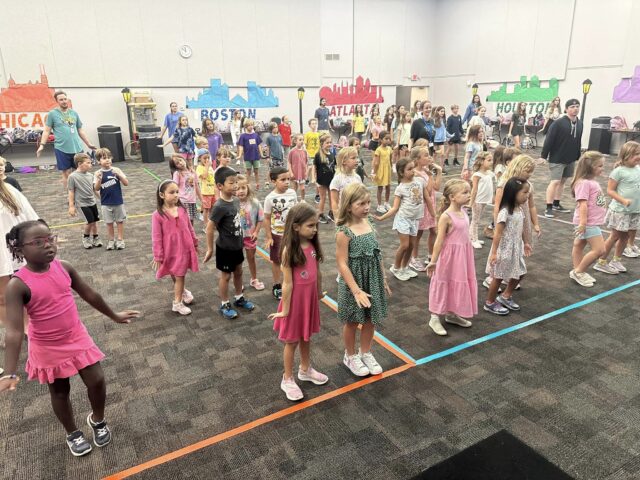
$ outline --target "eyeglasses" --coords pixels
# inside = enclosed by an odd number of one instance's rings
[[[53,245],[57,244],[58,235],[50,235],[46,237],[40,237],[33,240],[29,242],[22,243],[23,246],[32,245],[38,248],[43,248],[46,244]]]

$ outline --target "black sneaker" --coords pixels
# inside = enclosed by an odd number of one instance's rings
[[[326,224],[328,223],[328,219],[324,214],[320,214],[318,219],[319,223]]]
[[[272,288],[272,293],[274,297],[278,300],[280,300],[282,297],[282,289],[281,284],[274,284]]]
[[[447,157],[444,161],[444,165],[447,166],[449,166],[449,161]]]
[[[316,194],[314,198],[315,203],[318,204],[320,203],[320,195],[318,194]]]
[[[235,307],[239,307],[249,311],[251,311],[255,309],[255,305],[251,302],[245,299],[243,295],[241,297],[235,300],[233,304]]]
[[[453,163],[454,166],[460,166],[460,164],[458,160],[456,159],[458,158],[454,158]]]
[[[83,431],[78,430],[66,436],[66,442],[73,456],[82,456],[90,453],[92,449],[91,445],[84,436]]]
[[[93,432],[93,438],[94,444],[98,447],[103,447],[109,444],[111,440],[111,433],[105,421],[104,420],[98,423],[94,423],[91,418],[93,413],[90,413],[87,418],[87,424],[92,428]]]
[[[334,224],[335,222],[333,211],[329,211],[328,215],[328,219],[332,221]]]
[[[552,206],[552,210],[561,213],[570,213],[571,211],[571,210],[566,208],[559,204]]]
[[[544,216],[547,218],[554,218],[553,208],[546,208],[545,213],[544,211]]]

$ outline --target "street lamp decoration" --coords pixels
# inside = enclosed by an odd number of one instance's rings
[[[121,93],[125,102],[128,105],[130,103],[131,97],[131,92],[129,88],[127,87],[126,87],[121,90]]]
[[[298,97],[299,100],[303,100],[304,98],[305,93],[305,89],[303,87],[299,87],[297,91]]]
[[[475,96],[477,94],[478,90],[479,87],[477,83],[474,83],[472,86],[472,95]]]
[[[297,90],[297,94],[299,102],[299,113],[300,131],[301,135],[303,132],[303,126],[302,105],[302,101],[304,97],[305,91],[304,87],[299,87]]]
[[[583,96],[583,100],[580,113],[580,121],[583,122],[584,120],[586,103],[587,95],[590,91],[591,85],[592,87],[592,81],[589,79],[587,79],[583,81],[582,86]]]

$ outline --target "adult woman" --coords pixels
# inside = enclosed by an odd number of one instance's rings
[[[413,120],[419,119],[422,115],[422,101],[418,100],[416,100],[413,107],[410,112]]]
[[[544,118],[544,125],[542,131],[543,134],[546,134],[549,128],[553,122],[559,118],[562,114],[561,107],[560,108],[561,101],[560,97],[557,96],[550,102],[545,113]]]
[[[30,220],[38,220],[38,216],[24,195],[10,185],[0,179],[0,326],[2,330],[0,333],[0,346],[4,349],[4,327],[6,315],[5,306],[5,290],[13,272],[20,268],[25,262],[18,262],[14,259],[7,246],[5,237],[12,227],[22,222]],[[27,318],[25,314],[25,332],[26,328]]]
[[[482,106],[479,94],[473,95],[471,103],[467,107],[464,115],[462,121],[463,125],[470,120],[473,116],[477,114],[478,108]]]
[[[237,142],[240,136],[244,132],[242,127],[243,123],[242,112],[241,110],[235,110],[232,118],[229,122],[229,129],[232,139],[232,145],[237,149]],[[238,165],[242,162],[238,156],[236,163]]]
[[[182,114],[178,112],[178,104],[175,102],[170,102],[170,113],[166,114],[163,124],[163,126],[159,136],[162,140],[166,131],[169,138],[172,138],[175,130],[178,125],[178,120]],[[172,146],[175,152],[178,152],[178,146],[176,143],[172,143]]]

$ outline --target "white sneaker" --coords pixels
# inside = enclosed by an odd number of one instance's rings
[[[385,207],[386,211],[389,211],[391,208],[390,204],[387,202],[384,203],[384,209]]]
[[[589,280],[585,274],[586,273],[581,273],[574,271],[576,270],[571,270],[569,274],[569,277],[575,281],[580,285],[586,287],[593,287],[594,283]]]
[[[393,265],[390,267],[390,271],[395,277],[396,278],[401,281],[405,281],[409,280],[410,277],[401,269],[396,270],[394,266]]]
[[[595,278],[586,272],[584,272],[585,278],[586,278],[592,283],[596,283],[596,278]]]
[[[191,309],[185,305],[182,301],[178,302],[173,301],[172,310],[174,312],[180,313],[178,314],[183,315],[188,315],[192,313]]]
[[[442,325],[439,316],[435,314],[431,314],[431,317],[428,325],[434,332],[435,333],[440,336],[446,336],[447,332]]]
[[[485,241],[483,240],[478,240],[478,242],[482,245],[486,244],[485,243]]]
[[[627,270],[622,263],[618,260],[611,260],[613,261],[609,262],[609,266],[622,273],[627,272]]]
[[[457,315],[452,313],[449,313],[445,315],[445,322],[451,324],[466,328],[470,327],[472,326],[472,322]]]
[[[418,277],[418,273],[415,271],[407,267],[401,270],[408,278],[413,278]]]
[[[359,355],[362,361],[372,375],[377,375],[382,374],[383,370],[371,352],[363,353],[359,352]]]
[[[474,241],[472,242],[471,242],[474,249],[480,249],[484,246],[483,245],[480,241]]]
[[[629,258],[638,258],[640,255],[634,251],[632,247],[627,246],[624,250],[622,255]]]
[[[379,205],[376,209],[376,212],[382,214],[386,213],[386,211],[383,205]]]
[[[363,362],[360,356],[356,354],[348,356],[346,350],[343,360],[344,365],[355,375],[359,377],[363,377],[368,375],[371,373],[367,367]]]
[[[636,245],[634,245],[630,247],[632,251],[640,255],[640,247]]]
[[[617,269],[613,268],[610,264],[606,263],[600,263],[598,260],[592,267],[594,270],[613,275],[617,275],[619,273]]]

